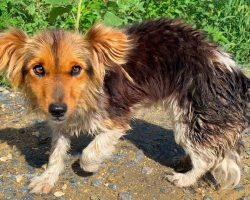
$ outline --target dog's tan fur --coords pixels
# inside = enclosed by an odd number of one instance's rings
[[[103,161],[111,155],[117,142],[130,127],[129,120],[132,116],[132,111],[139,105],[163,101],[172,112],[176,143],[181,144],[192,162],[192,169],[185,173],[175,173],[167,178],[177,186],[185,187],[193,184],[209,170],[215,175],[225,174],[225,186],[235,186],[240,180],[239,155],[240,134],[248,125],[248,120],[245,113],[249,80],[240,72],[233,60],[216,46],[205,40],[201,33],[178,21],[164,19],[136,25],[124,30],[109,28],[99,24],[94,26],[84,35],[67,31],[57,30],[45,31],[29,37],[20,30],[13,29],[0,34],[0,70],[5,72],[13,86],[21,90],[29,99],[31,107],[35,108],[46,116],[53,131],[52,149],[47,170],[41,176],[33,178],[29,187],[32,193],[48,193],[52,189],[64,167],[63,160],[70,146],[70,136],[79,135],[82,131],[87,131],[96,138],[83,150],[80,162],[80,167],[86,171],[94,172],[98,170]],[[66,104],[67,112],[60,118],[53,118],[49,106],[55,103]],[[34,68],[38,65],[44,68],[44,75],[40,76],[35,73]],[[74,66],[80,66],[81,70],[76,76],[71,73]]]

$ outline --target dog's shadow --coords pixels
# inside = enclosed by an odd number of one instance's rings
[[[184,154],[182,148],[177,145],[174,140],[173,130],[163,128],[159,126],[152,124],[142,120],[137,119],[132,122],[132,130],[125,137],[125,139],[129,140],[145,153],[145,155],[163,165],[170,167],[174,167],[175,158],[180,156]],[[45,122],[41,122],[33,125],[29,127],[19,129],[11,128],[0,129],[0,140],[7,143],[12,146],[16,146],[17,150],[21,152],[25,157],[26,160],[29,165],[36,168],[40,168],[44,164],[48,162],[49,153],[50,149],[50,144],[51,140],[50,133],[51,132],[49,128]],[[92,139],[85,134],[83,134],[77,138],[72,138],[72,143],[70,153],[71,155],[76,156],[80,154],[84,148],[88,145],[91,140]],[[86,176],[90,174],[81,174],[77,168],[79,168],[75,162],[72,166],[75,173],[81,176]]]

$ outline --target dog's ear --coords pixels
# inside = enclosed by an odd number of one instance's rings
[[[121,66],[122,64],[126,63],[126,59],[131,48],[131,42],[127,35],[121,30],[113,28],[107,27],[101,24],[96,24],[86,33],[85,38],[88,42],[92,51],[93,55],[94,64],[98,66],[99,75],[99,79],[102,80],[105,74],[105,70],[119,70],[124,74],[126,78],[132,81],[132,79],[127,73]]]
[[[87,32],[86,37],[87,41],[90,43],[92,50],[96,53],[100,63],[101,61],[104,65],[109,66],[113,64],[122,64],[126,62],[126,59],[127,53],[130,47],[129,46],[129,40],[127,35],[121,31],[113,28],[107,27],[101,24],[96,24],[98,25],[95,25]]]
[[[27,39],[27,37],[25,33],[20,30],[13,28],[5,32],[1,33],[0,34],[0,71],[5,73],[10,81],[10,82],[14,87],[18,87],[21,85],[23,77],[22,74],[22,70],[24,59],[23,61],[24,51],[24,47],[26,43]]]

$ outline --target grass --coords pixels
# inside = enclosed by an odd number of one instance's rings
[[[50,27],[54,27],[68,29],[73,29],[83,31],[87,29],[95,22],[101,22],[111,26],[122,26],[126,24],[151,18],[167,17],[172,18],[181,18],[197,28],[207,33],[210,38],[224,48],[228,52],[230,52],[238,63],[245,68],[250,68],[250,0],[35,0],[18,0],[14,1],[10,0],[0,1],[0,30],[8,28],[10,26],[15,26],[20,28],[31,34],[39,30]],[[0,76],[0,85],[7,85],[6,79]]]

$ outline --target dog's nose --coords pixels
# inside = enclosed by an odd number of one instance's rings
[[[53,103],[49,105],[49,112],[50,112],[52,116],[56,117],[60,117],[64,116],[65,112],[66,114],[67,109],[67,105],[64,103]]]

